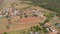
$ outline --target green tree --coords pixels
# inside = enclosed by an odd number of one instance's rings
[[[39,26],[34,26],[33,29],[34,27],[34,32],[38,32],[37,31],[41,30]]]

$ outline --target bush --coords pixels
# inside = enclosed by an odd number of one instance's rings
[[[55,23],[55,26],[59,24],[60,23]]]
[[[25,12],[24,14],[27,19],[28,16],[28,14],[27,16]]]
[[[49,22],[51,18],[47,18],[44,23]]]
[[[19,17],[22,18],[22,16]]]
[[[48,33],[47,29],[44,29],[44,32],[47,33]]]
[[[5,34],[7,34],[7,32],[2,33]]]
[[[37,31],[41,30],[39,26],[34,26],[33,29],[34,27],[34,32],[38,32]]]
[[[8,30],[10,28],[7,24],[6,27]]]
[[[25,15],[26,18],[29,16]]]
[[[47,18],[51,18],[55,16],[55,13],[51,13],[48,15],[46,15]]]

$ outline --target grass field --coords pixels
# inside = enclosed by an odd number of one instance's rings
[[[50,24],[54,25],[55,28],[59,31],[60,31],[60,28],[55,25],[56,23],[60,24],[60,18],[59,20],[60,17],[56,16],[54,16],[49,23],[52,23]]]
[[[0,30],[4,30],[5,29],[5,25],[7,25],[7,21],[8,21],[5,17],[1,17],[0,20]]]
[[[15,30],[17,31],[8,32],[8,34],[28,34],[30,32],[26,30]]]
[[[60,21],[59,17],[56,16],[52,18],[51,23],[55,24],[56,23],[60,23]]]
[[[31,30],[29,29],[26,29],[22,30],[18,30],[6,33],[9,34],[30,34]],[[39,30],[39,34],[44,34],[44,31],[42,29],[40,32]]]

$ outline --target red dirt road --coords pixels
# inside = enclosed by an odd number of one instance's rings
[[[22,23],[26,22],[30,22],[38,20],[40,20],[40,18],[38,17],[32,17],[28,18],[22,18],[21,17],[20,22],[24,22]],[[42,19],[41,18],[41,20],[42,20]]]
[[[46,20],[41,18],[45,18],[43,17],[31,17],[29,18],[22,18],[18,21],[20,21],[20,24],[15,26],[12,26],[8,29],[1,31],[0,32],[10,32],[15,30],[19,30],[32,27],[39,24],[41,21]]]

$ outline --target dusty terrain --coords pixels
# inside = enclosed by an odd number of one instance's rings
[[[8,20],[5,17],[0,18],[0,21],[1,23],[0,23],[1,25],[0,25],[0,33],[3,33],[3,32],[10,32],[15,30],[21,30],[21,29],[29,28],[39,24],[39,23],[43,22],[45,20],[45,17],[44,16],[41,16],[41,17],[22,18],[17,20],[17,21],[15,21],[15,18],[10,19],[12,20],[12,25],[8,25]],[[12,0],[9,1],[8,0],[4,0],[2,4],[3,5],[2,8],[5,8],[5,7],[11,7],[10,3]],[[27,4],[19,4],[19,6],[17,6],[14,4],[14,8],[18,8],[19,10],[20,8],[24,8],[30,6],[30,5],[27,5]],[[9,29],[6,28],[7,25],[9,26]],[[14,0],[13,0],[14,1]],[[8,2],[8,3],[7,3]],[[43,19],[42,19],[43,18]]]

